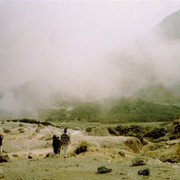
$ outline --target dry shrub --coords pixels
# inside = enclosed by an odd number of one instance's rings
[[[88,150],[89,144],[87,142],[83,141],[81,142],[80,142],[78,146],[75,150],[76,151],[74,151],[76,155],[77,153],[77,155],[81,153],[87,152]]]

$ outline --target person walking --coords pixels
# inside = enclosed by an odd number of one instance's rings
[[[66,127],[61,135],[61,142],[62,148],[64,151],[64,158],[67,158],[67,155],[68,147],[70,143],[70,137],[67,133],[67,129]]]
[[[4,134],[0,133],[0,155],[2,155],[2,151],[3,139],[3,135]]]
[[[52,138],[53,140],[53,144],[52,142],[53,150],[54,154],[59,154],[60,155],[61,144],[60,141],[59,137],[55,135],[54,134]]]

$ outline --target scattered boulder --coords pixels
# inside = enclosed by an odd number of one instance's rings
[[[119,132],[115,129],[111,127],[109,127],[108,130],[110,134],[114,135],[119,136]]]
[[[140,175],[149,176],[150,172],[150,169],[149,168],[145,168],[147,169],[139,170],[138,173]]]
[[[126,135],[129,131],[128,127],[124,127],[121,125],[116,127],[116,131],[118,131],[119,135]]]
[[[145,160],[141,157],[135,157],[132,161],[132,166],[135,166],[146,165],[146,164]]]
[[[180,163],[180,156],[176,155],[172,155],[168,154],[170,155],[164,155],[160,157],[160,160],[163,162],[176,163]]]
[[[129,130],[128,135],[139,136],[143,134],[145,130],[144,131],[144,127],[137,125],[131,125],[129,128]]]
[[[155,129],[144,134],[144,137],[149,137],[150,138],[157,139],[166,135],[166,131],[165,128],[155,128]]]
[[[28,159],[32,159],[33,157],[30,155],[28,155]]]
[[[174,134],[170,134],[169,136],[169,140],[173,140],[177,139],[177,136]]]
[[[109,134],[115,135],[117,136],[121,135],[126,136],[132,136],[136,137],[140,140],[143,145],[147,145],[147,141],[143,138],[149,138],[149,140],[153,141],[157,141],[157,142],[161,141],[165,141],[168,139],[172,140],[175,139],[180,138],[180,119],[178,119],[168,124],[167,123],[162,126],[158,128],[155,128],[150,126],[132,125],[120,125],[115,128],[114,127],[110,127],[108,128]],[[93,131],[91,130],[93,129],[92,127],[87,130]]]
[[[174,133],[175,134],[179,134],[180,132],[180,124],[176,124],[178,125],[175,125],[173,134]]]
[[[25,133],[25,130],[22,128],[20,128],[18,129],[20,133]]]
[[[24,124],[20,123],[22,124],[19,124],[19,127],[24,127]]]
[[[18,157],[18,154],[12,154],[13,157]]]
[[[97,170],[97,174],[101,174],[108,173],[112,171],[113,170],[104,166],[100,166],[102,167],[98,167]]]
[[[180,138],[180,120],[175,120],[177,121],[174,121],[172,126],[170,139],[175,139]]]
[[[8,155],[3,155],[1,156],[0,157],[0,163],[5,162],[10,162],[10,159]]]
[[[117,126],[116,129],[118,131],[119,135],[131,136],[135,136],[142,135],[145,131],[144,127],[137,125],[131,125],[130,127],[119,125],[121,126]]]
[[[91,131],[92,133],[93,127],[90,126],[86,128],[86,132],[90,133]]]

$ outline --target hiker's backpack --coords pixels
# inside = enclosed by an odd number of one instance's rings
[[[61,144],[63,145],[67,145],[69,143],[70,137],[65,133],[64,132],[61,136]]]

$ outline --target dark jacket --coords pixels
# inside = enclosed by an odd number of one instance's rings
[[[52,147],[53,145],[53,152],[56,154],[60,154],[61,142],[60,144],[59,136],[58,138],[55,134],[53,137]]]
[[[2,146],[3,136],[4,135],[0,135],[0,146]]]

